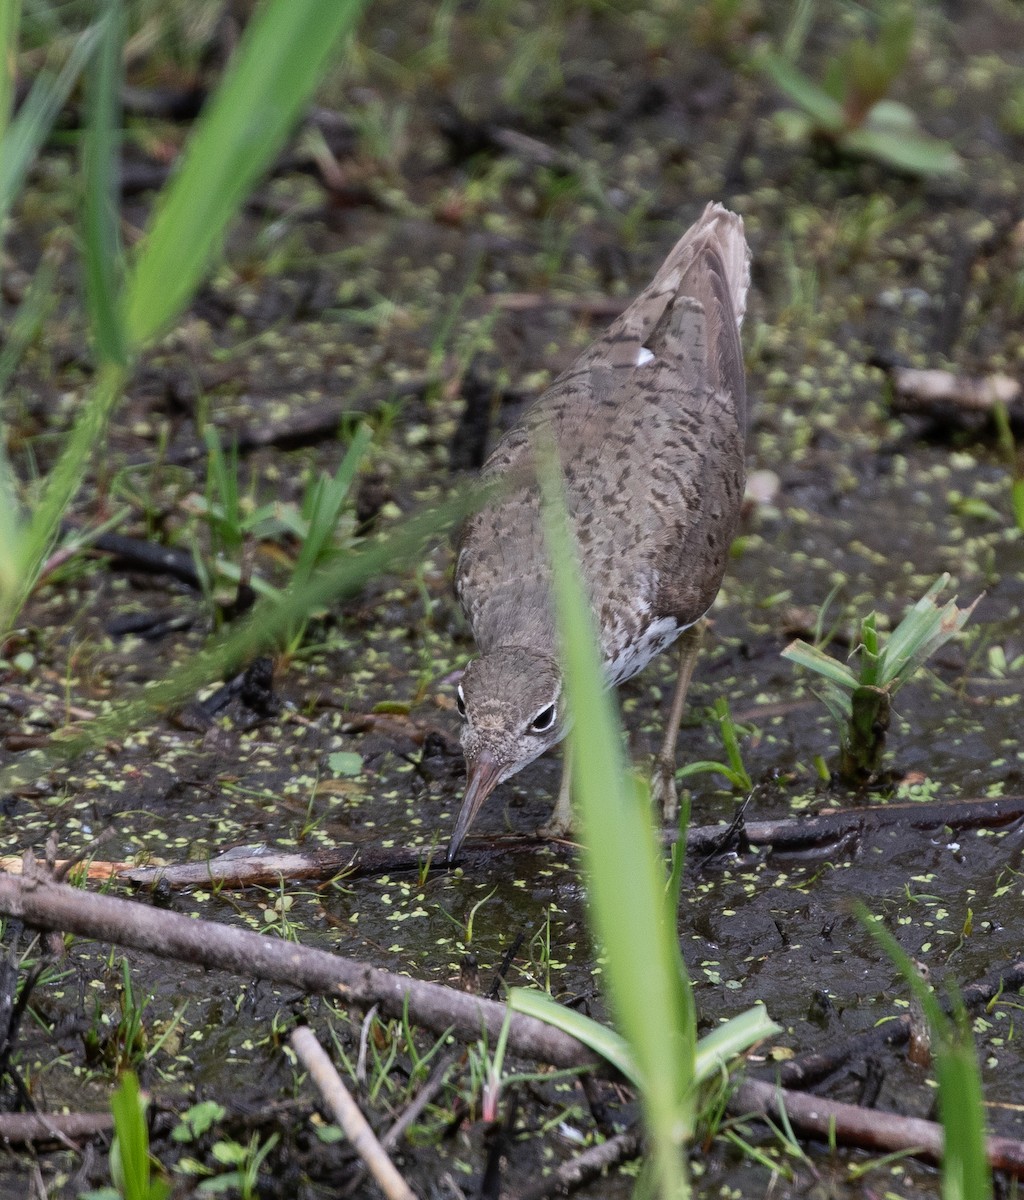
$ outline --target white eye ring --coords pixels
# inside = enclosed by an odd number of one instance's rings
[[[456,701],[459,714],[463,719],[467,719],[467,713],[464,694],[461,684],[457,688],[457,699]]]
[[[548,731],[554,725],[557,714],[556,705],[552,703],[541,710],[536,714],[530,723],[529,728],[530,732],[541,733]]]

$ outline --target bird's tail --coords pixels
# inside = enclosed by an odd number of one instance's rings
[[[688,229],[669,254],[647,290],[647,295],[692,295],[701,300],[696,276],[702,274],[702,267],[709,267],[724,281],[738,330],[742,326],[750,280],[750,252],[745,238],[742,218],[717,203],[709,203],[698,220]]]

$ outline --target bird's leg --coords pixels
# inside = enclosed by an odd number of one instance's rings
[[[573,826],[573,816],[571,802],[571,750],[566,746],[563,757],[563,769],[558,798],[550,817],[540,831],[544,837],[561,838],[571,833]]]
[[[697,659],[705,621],[701,619],[683,632],[680,641],[679,665],[675,689],[666,721],[662,747],[654,762],[651,784],[651,799],[660,804],[664,823],[675,822],[678,807],[678,802],[675,781],[675,758],[676,744],[690,682]]]

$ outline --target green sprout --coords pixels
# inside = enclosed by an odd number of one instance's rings
[[[914,29],[913,9],[894,5],[881,15],[877,39],[857,38],[828,61],[822,83],[816,83],[784,56],[769,52],[759,59],[760,67],[797,107],[778,114],[785,133],[794,141],[821,141],[852,157],[869,158],[912,175],[946,175],[958,169],[961,160],[949,144],[923,133],[911,108],[886,96],[908,61]]]
[[[111,1097],[111,1107],[114,1119],[115,1137],[110,1153],[110,1169],[113,1186],[82,1193],[81,1200],[167,1200],[171,1192],[171,1187],[162,1174],[162,1168],[150,1155],[148,1130],[145,1112],[147,1100],[141,1094],[137,1077],[130,1070],[122,1076],[120,1085]]]
[[[833,658],[817,647],[796,639],[784,650],[782,656],[820,676],[818,694],[841,729],[840,777],[850,783],[868,782],[879,770],[890,718],[892,697],[936,651],[957,635],[969,619],[981,597],[965,608],[957,607],[955,597],[940,608],[935,599],[949,581],[949,574],[943,574],[911,609],[882,644],[873,612],[861,621],[860,642],[854,652],[856,669]]]

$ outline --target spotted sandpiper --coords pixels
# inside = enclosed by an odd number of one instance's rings
[[[483,468],[483,478],[507,483],[493,500],[467,522],[458,547],[454,584],[481,653],[465,670],[457,693],[467,771],[467,789],[446,856],[453,861],[479,808],[494,789],[564,737],[568,729],[551,588],[531,447],[534,436],[545,436],[557,449],[570,521],[598,628],[606,682],[613,687],[632,677],[683,634],[677,683],[651,787],[668,815],[675,806],[675,744],[699,640],[699,623],[719,591],[740,513],[744,487],[747,410],[740,332],[749,282],[749,254],[740,217],[711,203],[672,250],[648,287],[532,406],[522,421],[501,439]],[[572,825],[567,767],[547,832],[564,832]]]

